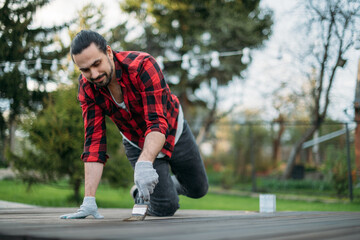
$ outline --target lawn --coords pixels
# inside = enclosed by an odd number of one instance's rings
[[[0,183],[0,200],[10,201],[49,207],[76,207],[79,205],[74,202],[69,200],[72,192],[66,184],[48,185],[41,184],[35,185],[27,192],[24,184],[19,181],[9,180],[2,180]],[[243,196],[233,194],[215,193],[210,188],[210,192],[204,197],[200,199],[191,199],[180,195],[180,204],[182,209],[197,209],[220,210],[232,210],[255,211],[259,210],[259,197]],[[291,200],[283,199],[277,196],[277,211],[360,211],[360,201],[356,199],[353,203],[347,201],[343,202],[328,203],[320,202],[310,202],[302,200]],[[99,207],[106,208],[132,208],[133,202],[128,189],[116,189],[104,184],[100,184],[97,194],[97,202]]]

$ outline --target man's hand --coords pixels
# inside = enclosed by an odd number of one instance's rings
[[[84,197],[83,203],[77,211],[77,212],[70,214],[66,214],[59,217],[62,219],[81,219],[85,218],[90,215],[97,219],[103,219],[104,217],[98,213],[97,205],[95,201],[95,197]]]
[[[158,179],[159,177],[154,168],[152,162],[148,161],[138,161],[135,166],[134,179],[134,180],[139,192],[139,197],[144,199],[144,201],[149,201],[150,199],[150,194],[152,194],[157,183],[158,183]]]

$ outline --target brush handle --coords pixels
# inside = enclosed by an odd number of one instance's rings
[[[150,205],[150,199],[147,201],[146,202],[143,198],[139,198],[137,202],[136,203],[136,204],[145,205]]]

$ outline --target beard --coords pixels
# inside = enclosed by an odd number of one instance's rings
[[[109,57],[108,60],[110,67],[110,71],[111,72],[107,73],[106,72],[94,79],[95,78],[90,78],[90,82],[91,82],[95,85],[100,88],[107,87],[109,84],[112,78],[114,73],[113,66],[112,67]],[[101,82],[94,82],[100,79],[105,76],[105,80]]]

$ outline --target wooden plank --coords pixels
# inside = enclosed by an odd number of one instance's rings
[[[143,222],[123,222],[122,220],[131,214],[131,209],[99,209],[106,218],[101,220],[90,218],[78,220],[68,220],[58,219],[61,214],[72,212],[77,209],[71,208],[30,208],[28,209],[0,209],[0,239],[141,239],[210,239],[318,239],[360,239],[360,212],[279,212],[267,214],[265,213],[238,211],[213,211],[191,210],[179,210],[174,217],[147,217]]]

